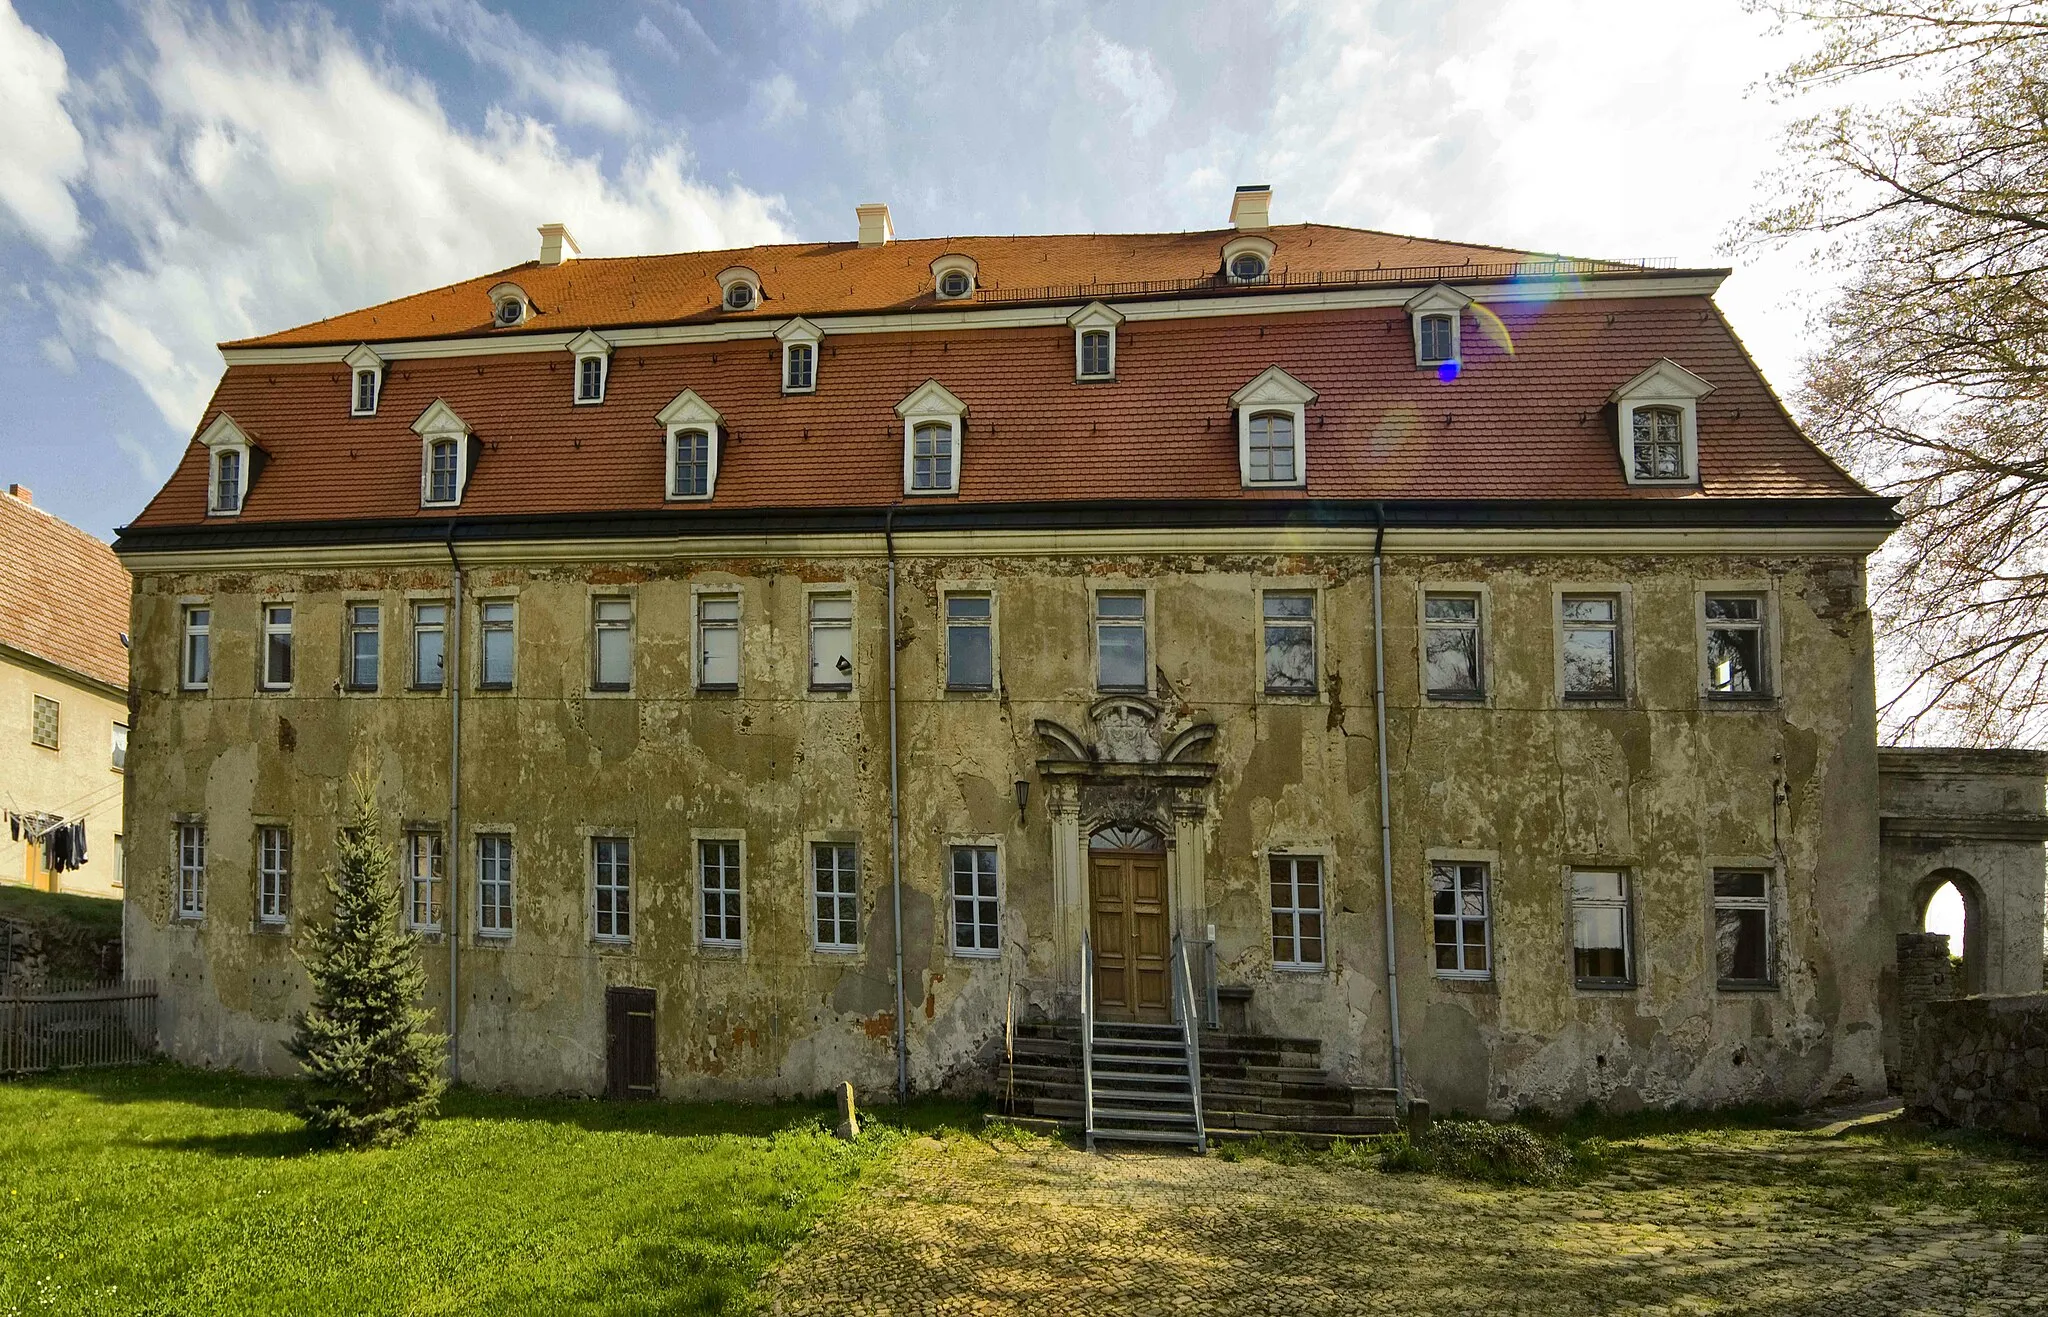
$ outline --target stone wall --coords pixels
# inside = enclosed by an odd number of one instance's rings
[[[1912,1061],[1904,1076],[1904,1096],[1910,1111],[1961,1127],[1998,1130],[2035,1139],[2048,1137],[2048,992],[2009,996],[1982,996],[1930,1002],[1908,1010],[1903,1051]]]

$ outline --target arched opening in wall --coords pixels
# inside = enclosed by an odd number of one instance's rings
[[[1935,871],[1923,880],[1916,895],[1921,930],[1949,935],[1950,955],[1961,960],[1960,990],[1972,994],[1983,992],[1983,963],[1987,952],[1980,889],[1969,875],[1959,870],[1947,869]]]

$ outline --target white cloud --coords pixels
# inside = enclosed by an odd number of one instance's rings
[[[787,73],[779,72],[773,76],[754,85],[749,94],[749,109],[751,114],[769,127],[802,117],[808,108],[794,81]]]
[[[134,246],[133,260],[97,262],[58,295],[69,337],[134,377],[174,428],[190,431],[221,372],[215,342],[270,331],[530,259],[537,250],[536,224],[564,220],[593,255],[738,245],[787,237],[782,203],[738,188],[714,189],[695,181],[680,147],[632,154],[614,178],[567,150],[544,124],[494,111],[480,134],[451,125],[429,86],[399,70],[371,60],[318,11],[301,11],[269,28],[240,9],[219,20],[160,5],[140,11],[145,48],[133,66],[147,96],[110,95],[92,118],[88,184],[114,227]]]
[[[77,364],[76,357],[70,345],[60,336],[53,335],[42,338],[38,345],[42,356],[52,367],[67,375],[75,372]]]
[[[1098,36],[1093,66],[1096,74],[1124,99],[1133,135],[1143,137],[1162,121],[1172,109],[1175,97],[1171,86],[1157,68],[1150,52],[1131,48]]]
[[[804,0],[804,5],[815,15],[831,25],[843,30],[849,28],[868,13],[878,7],[879,0]]]
[[[552,107],[564,120],[622,132],[635,130],[640,116],[627,101],[606,53],[575,41],[558,46],[538,40],[511,17],[487,10],[478,0],[395,0],[395,10],[460,47],[475,63],[503,72],[528,101]]]
[[[633,35],[635,42],[659,55],[672,64],[681,64],[681,55],[669,37],[646,15],[642,14],[638,18]]]
[[[66,61],[58,45],[26,25],[8,0],[0,0],[0,126],[0,203],[29,234],[57,256],[69,255],[84,237],[84,227],[69,188],[85,169],[84,139],[60,101],[68,86]]]
[[[665,15],[682,32],[689,43],[702,47],[705,52],[716,58],[723,59],[723,53],[691,9],[673,0],[650,0],[651,6]],[[635,31],[657,27],[646,16],[642,15]],[[669,42],[669,49],[674,52],[677,48]],[[667,42],[665,32],[662,39]]]

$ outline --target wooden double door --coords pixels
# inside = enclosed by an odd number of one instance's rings
[[[1108,1020],[1166,1021],[1170,1018],[1169,927],[1167,880],[1164,850],[1090,849],[1089,858],[1091,939],[1095,955],[1095,1003],[1098,1016]]]

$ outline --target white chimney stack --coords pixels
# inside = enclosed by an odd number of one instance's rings
[[[1272,194],[1270,185],[1241,185],[1234,193],[1230,216],[1232,226],[1240,232],[1260,231],[1269,227],[1269,211]]]
[[[558,222],[541,225],[538,230],[541,240],[539,263],[544,266],[554,266],[562,264],[574,254],[580,254],[580,247],[564,225]]]
[[[863,248],[884,246],[893,238],[893,226],[888,205],[884,203],[867,203],[856,206],[858,225],[858,245]]]

